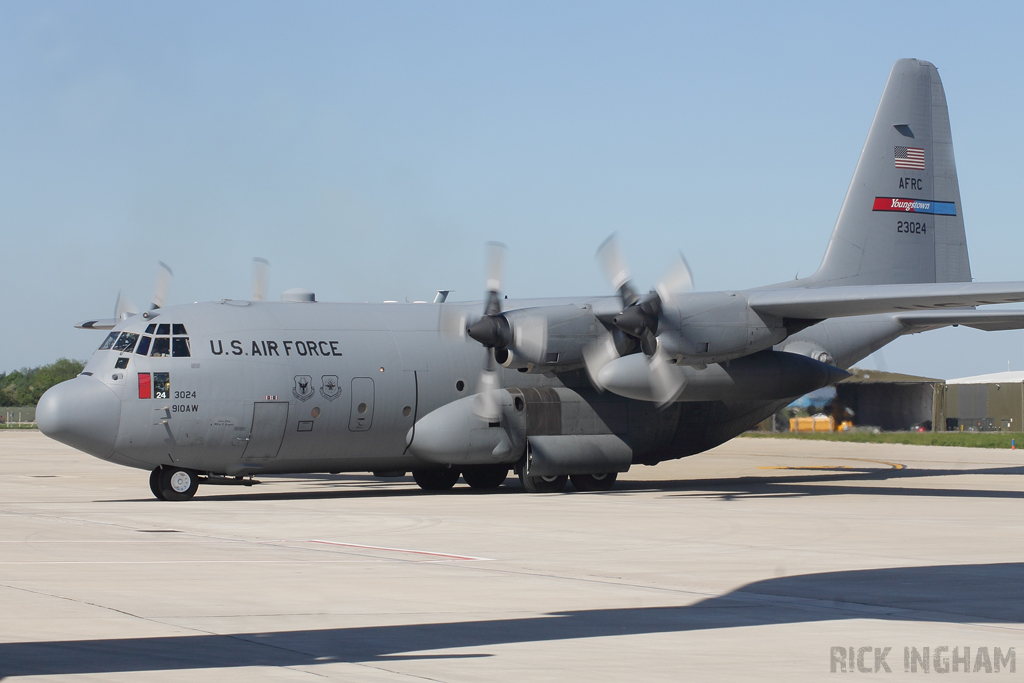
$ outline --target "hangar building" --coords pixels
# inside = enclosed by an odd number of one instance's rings
[[[855,368],[850,368],[851,376],[835,385],[838,409],[847,408],[853,411],[853,421],[855,425],[877,427],[886,431],[908,431],[922,424],[931,431],[934,417],[934,401],[943,384],[943,380],[939,379]]]
[[[989,374],[950,380],[936,387],[934,405],[934,421],[937,429],[948,431],[1006,431],[1017,432],[1024,431],[1024,370]]]

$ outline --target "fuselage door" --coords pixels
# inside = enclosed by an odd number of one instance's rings
[[[253,421],[248,442],[243,453],[243,459],[247,462],[265,461],[276,458],[280,449],[287,423],[289,404],[285,402],[256,402],[254,406]]]
[[[368,431],[372,424],[374,405],[374,383],[371,377],[357,377],[352,379],[351,386],[351,403],[349,429],[353,431]]]

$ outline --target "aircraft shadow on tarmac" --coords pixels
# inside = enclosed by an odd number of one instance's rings
[[[859,467],[826,469],[818,468],[805,468],[802,474],[790,475],[749,476],[727,479],[676,481],[625,481],[616,483],[616,490],[629,491],[679,491],[689,495],[711,495],[726,500],[755,497],[853,495],[949,497],[1024,499],[1024,491],[992,489],[914,486],[914,480],[948,477],[953,479],[975,475],[999,476],[1024,475],[1024,466],[1002,466],[988,468],[958,469],[866,468]],[[870,482],[889,482],[884,485],[870,485]],[[897,479],[907,485],[892,485]],[[794,467],[785,469],[798,470],[803,468]]]
[[[975,475],[999,476],[1024,475],[1024,466],[1007,466],[965,469],[924,469],[887,467],[877,468],[856,466],[849,468],[785,468],[800,473],[789,475],[771,474],[730,478],[691,480],[619,480],[612,491],[585,495],[612,495],[645,492],[676,493],[687,496],[711,496],[726,500],[755,497],[861,495],[1024,499],[1024,490],[922,487],[909,485],[917,479],[947,477],[955,479]],[[369,476],[337,475],[278,475],[267,478],[268,485],[235,492],[231,487],[216,487],[221,490],[212,494],[201,488],[198,500],[208,501],[229,500],[305,500],[343,498],[366,498],[435,495],[489,495],[514,494],[522,491],[517,479],[510,476],[505,486],[489,491],[477,491],[465,486],[442,492],[421,491],[409,476],[384,480]],[[273,482],[281,480],[303,483],[311,487],[306,490],[274,491]],[[165,504],[148,497],[136,499],[106,500],[101,502],[130,502],[147,501]],[[907,482],[906,486],[892,485],[894,479]],[[888,482],[883,485],[871,486],[870,482]]]
[[[0,676],[81,674],[254,666],[310,666],[332,662],[363,662],[414,659],[488,657],[492,652],[429,653],[434,651],[627,635],[662,634],[725,628],[871,618],[898,621],[955,623],[1024,622],[1024,563],[993,564],[932,566],[846,571],[777,578],[751,583],[727,594],[683,606],[583,610],[512,619],[232,634],[13,643],[0,644]]]

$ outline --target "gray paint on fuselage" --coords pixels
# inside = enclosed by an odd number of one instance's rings
[[[406,470],[430,466],[407,452],[406,436],[416,419],[474,391],[486,351],[473,341],[443,338],[437,330],[440,306],[478,316],[481,303],[407,304],[257,303],[228,301],[171,307],[150,318],[132,317],[116,328],[142,333],[151,321],[183,323],[191,335],[191,358],[154,358],[98,350],[84,370],[111,387],[122,399],[121,421],[112,462],[148,469],[165,463],[216,473]],[[570,387],[599,413],[629,413],[627,438],[635,450],[634,461],[650,463],[700,452],[744,431],[787,401],[681,401],[659,411],[653,404],[595,392],[582,369],[553,373],[502,369],[502,386],[523,388]],[[802,331],[785,342],[808,340],[823,347],[845,368],[900,334],[902,327],[889,316],[868,316],[856,320],[829,320]],[[288,417],[277,458],[249,463],[243,454],[252,426],[254,402],[288,402]],[[349,429],[352,412],[351,380],[361,377],[373,380],[373,423],[367,432]],[[138,372],[170,372],[170,400],[137,398]],[[613,296],[587,299],[504,301],[506,309],[569,304],[612,310],[619,304]],[[296,376],[312,378],[312,396],[304,400],[296,387]],[[323,391],[323,377],[336,377],[340,392]],[[123,354],[131,359],[126,370],[114,370],[114,360]],[[299,422],[312,423],[310,431],[299,431]]]

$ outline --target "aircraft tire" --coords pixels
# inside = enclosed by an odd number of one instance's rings
[[[445,469],[415,470],[412,472],[414,479],[421,489],[428,491],[446,491],[451,489],[458,480],[460,473],[459,469],[451,468],[443,468]]]
[[[165,501],[166,499],[161,491],[159,482],[161,467],[157,467],[150,473],[149,482],[151,491],[158,500]]]
[[[521,468],[517,471],[524,489],[529,493],[558,493],[563,491],[568,481],[568,476],[564,475],[549,477],[526,475]]]
[[[509,466],[506,464],[490,464],[488,465],[476,465],[464,467],[462,471],[462,477],[471,488],[478,490],[491,490],[499,488],[504,482],[508,476]]]
[[[165,501],[183,501],[191,499],[197,491],[199,482],[197,472],[185,468],[160,466],[158,476],[159,488]]]
[[[617,473],[616,472],[606,473],[575,475],[571,475],[570,478],[575,489],[582,492],[608,491],[612,489],[617,478]]]

